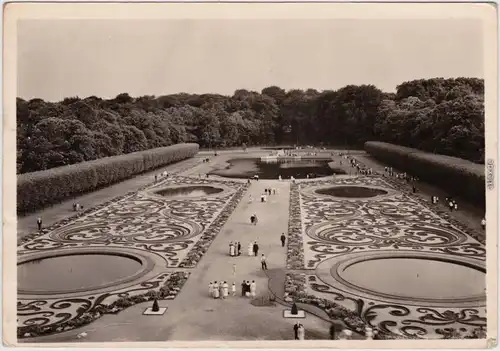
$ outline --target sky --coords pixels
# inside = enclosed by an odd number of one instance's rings
[[[387,92],[394,92],[398,84],[408,80],[438,77],[483,77],[483,39],[481,21],[461,19],[433,19],[377,20],[370,19],[262,20],[169,19],[165,20],[19,20],[18,25],[18,96],[25,99],[40,98],[50,101],[58,101],[70,96],[111,98],[125,91],[132,96],[153,95],[158,96],[183,92],[190,93],[217,93],[230,95],[237,89],[260,91],[267,86],[276,85],[286,89],[301,89],[334,90],[350,84],[372,84]]]

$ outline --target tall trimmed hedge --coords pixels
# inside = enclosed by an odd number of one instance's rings
[[[463,159],[442,155],[424,152],[419,150],[382,142],[374,142],[370,141],[365,143],[365,150],[370,154],[381,161],[400,170],[407,172],[431,183],[439,186],[447,191],[452,195],[458,195],[484,207],[485,205],[485,170],[484,165],[480,165]]]
[[[199,144],[189,143],[180,144],[122,155],[116,156],[35,172],[22,174],[17,176],[17,213],[28,213],[58,202],[72,196],[98,189],[129,178],[133,176],[147,171],[192,157],[199,151]]]

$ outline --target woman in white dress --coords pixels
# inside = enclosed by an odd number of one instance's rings
[[[235,256],[235,247],[233,243],[231,241],[230,246],[230,256]]]
[[[232,292],[232,296],[236,296],[236,287],[235,282],[232,283],[231,292]]]
[[[248,245],[248,256],[253,256],[253,244],[251,241]]]
[[[220,294],[219,293],[219,284],[215,280],[213,287],[213,297],[216,299],[218,299]]]
[[[209,296],[212,297],[213,297],[213,285],[211,281],[209,284]]]
[[[223,299],[227,298],[229,293],[229,287],[226,281],[224,281],[223,286]]]
[[[251,285],[250,283],[250,292],[252,297],[255,297],[256,295],[256,285],[255,281],[252,281]]]
[[[301,324],[300,323],[298,330],[298,336],[299,340],[305,340],[305,329],[303,325]]]

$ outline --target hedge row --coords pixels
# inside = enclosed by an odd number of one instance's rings
[[[374,142],[370,141],[365,143],[365,150],[370,154],[381,161],[400,170],[407,172],[431,183],[439,186],[447,191],[453,196],[461,196],[471,201],[484,207],[485,205],[485,169],[484,165],[476,164],[464,159],[424,152],[419,150],[382,142]]]
[[[199,144],[189,143],[191,144],[181,144],[100,159],[36,172],[21,174],[17,176],[17,213],[28,213],[58,202],[71,196],[95,190],[129,178],[133,176],[147,171],[192,157],[199,151]]]

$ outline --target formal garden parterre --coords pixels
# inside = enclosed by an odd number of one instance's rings
[[[22,338],[66,331],[86,324],[107,313],[116,313],[131,305],[155,299],[174,299],[191,273],[186,269],[195,267],[245,192],[248,184],[241,182],[172,176],[132,194],[127,194],[76,217],[56,224],[41,233],[23,239],[18,247],[18,264],[60,256],[97,254],[127,256],[141,262],[142,268],[139,273],[125,280],[115,281],[105,286],[76,289],[69,293],[55,290],[39,291],[18,291],[18,337]],[[161,190],[208,186],[221,190],[215,194],[193,197],[183,196],[164,197]]]
[[[344,272],[359,263],[367,262],[371,265],[381,260],[401,259],[401,262],[416,260],[440,264],[470,267],[481,274],[485,273],[485,246],[464,227],[450,221],[444,216],[439,215],[422,200],[405,192],[380,176],[340,176],[332,179],[302,182],[291,187],[290,227],[297,229],[290,232],[287,262],[288,273],[285,283],[285,299],[315,305],[325,310],[332,319],[340,319],[350,328],[362,334],[367,326],[377,330],[380,338],[432,338],[473,337],[481,334],[486,326],[486,298],[484,292],[460,295],[460,291],[450,296],[432,296],[433,287],[428,288],[429,296],[408,296],[403,293],[385,293],[351,281]],[[354,196],[358,187],[381,190],[368,197],[337,197],[326,194],[336,188],[348,187]],[[378,277],[364,277],[363,282],[384,279],[383,273]],[[485,274],[476,291],[482,290],[486,283]],[[365,191],[360,191],[361,196],[367,196]]]

